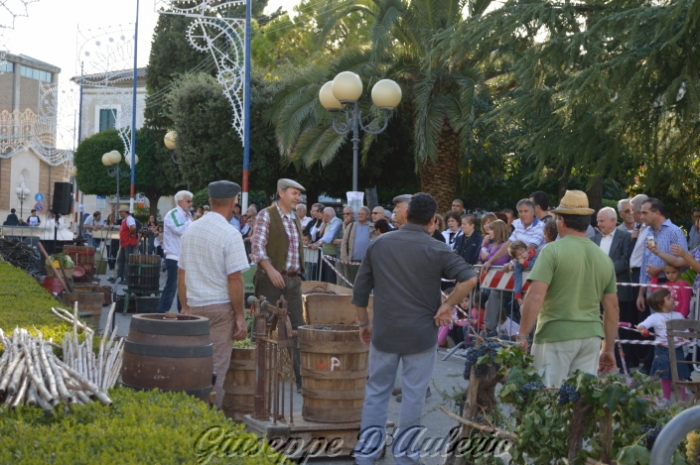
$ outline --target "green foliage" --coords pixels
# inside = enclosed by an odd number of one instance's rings
[[[102,154],[117,149],[121,154],[124,150],[123,144],[116,130],[108,130],[96,134],[81,142],[74,155],[74,163],[78,171],[77,178],[81,191],[87,194],[104,195],[116,195],[116,178],[108,177],[108,168],[102,164]],[[160,170],[161,164],[156,156],[161,151],[167,152],[163,144],[163,135],[157,130],[146,128],[137,130],[136,139],[136,152],[139,158],[139,162],[136,166],[136,191],[142,193],[148,197],[150,205],[150,214],[157,214],[157,203],[160,196],[173,194],[176,189],[176,184],[170,183],[168,176],[156,175]],[[125,196],[129,195],[130,181],[130,174],[120,177],[120,195]],[[123,158],[119,165],[123,172],[129,173],[129,167]]]
[[[0,311],[0,327],[6,335],[10,334],[18,327],[26,329],[34,336],[39,330],[46,340],[50,339],[59,344],[67,332],[71,329],[68,324],[57,318],[51,311],[51,307],[63,306],[63,304],[55,299],[32,278],[19,268],[14,267],[8,263],[0,261],[0,302],[2,302],[2,311]]]
[[[29,465],[46,463],[71,465],[92,463],[111,464],[190,464],[213,453],[211,464],[236,463],[251,465],[281,464],[284,460],[267,446],[256,455],[242,453],[242,444],[253,444],[259,441],[255,434],[245,432],[243,424],[231,422],[220,412],[210,408],[202,401],[182,393],[166,393],[158,391],[135,391],[125,388],[115,388],[108,393],[114,402],[111,407],[106,407],[97,402],[73,406],[70,413],[57,412],[56,417],[46,418],[39,408],[26,406],[0,415],[0,462]],[[224,438],[224,432],[228,435],[229,447],[221,440],[219,450],[207,448],[219,437]],[[231,444],[239,444],[238,449]],[[208,436],[201,436],[208,431]]]
[[[697,191],[698,158],[700,145],[697,112],[700,91],[700,77],[695,70],[700,51],[694,46],[700,25],[696,20],[700,7],[699,1],[649,3],[643,0],[582,3],[511,0],[488,13],[476,15],[444,32],[438,44],[442,58],[455,68],[469,63],[481,70],[498,105],[482,117],[484,121],[512,128],[503,140],[516,157],[535,161],[535,169],[524,173],[524,180],[546,181],[553,178],[559,182],[559,194],[578,176],[583,182],[594,206],[599,207],[601,181],[625,187],[633,193],[643,191],[658,197],[671,196],[680,200]]]
[[[254,30],[251,46],[253,62],[257,68],[265,70],[269,75],[273,75],[290,65],[297,68],[303,68],[313,64],[320,64],[332,58],[344,49],[366,46],[369,42],[371,22],[371,15],[367,13],[372,1],[357,2],[351,14],[344,15],[346,3],[341,4],[331,0],[316,1],[312,0],[303,0],[293,8],[295,12],[294,18],[285,13]]]
[[[634,464],[631,458],[643,454],[636,446],[646,435],[641,428],[645,425],[665,425],[678,408],[657,410],[653,401],[658,392],[658,382],[635,372],[629,384],[625,378],[614,375],[601,378],[579,372],[566,382],[578,392],[582,401],[591,408],[591,413],[585,417],[583,440],[587,446],[579,452],[579,459],[583,462],[588,457],[599,458],[603,447],[600,435],[600,421],[609,413],[613,421],[612,456],[627,460],[618,463]],[[532,358],[517,350],[502,349],[494,362],[503,363],[506,376],[498,396],[501,401],[515,408],[515,432],[517,437],[511,450],[514,460],[518,463],[526,459],[535,464],[550,464],[553,457],[567,457],[570,431],[569,425],[575,415],[585,415],[572,402],[560,405],[558,389],[522,389],[527,383],[542,382],[532,363]]]

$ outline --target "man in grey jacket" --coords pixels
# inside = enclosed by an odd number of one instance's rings
[[[420,420],[425,402],[425,395],[436,362],[437,328],[451,323],[453,308],[476,286],[476,277],[471,267],[445,244],[432,238],[427,229],[436,222],[437,203],[430,194],[419,193],[412,196],[408,205],[407,222],[397,231],[381,236],[369,244],[355,281],[352,303],[356,306],[362,342],[370,345],[369,358],[369,372],[362,414],[360,438],[354,452],[355,462],[360,465],[371,465],[378,459],[384,443],[388,404],[400,361],[402,365],[402,384],[403,398],[398,426],[394,436],[394,458],[397,465],[417,465],[419,461]],[[440,284],[442,276],[456,280],[455,289],[445,303],[441,304]],[[373,321],[369,320],[367,309],[369,295],[374,290],[374,306]]]

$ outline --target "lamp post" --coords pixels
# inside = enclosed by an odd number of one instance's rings
[[[20,218],[23,218],[23,204],[24,200],[28,197],[30,193],[30,189],[28,189],[24,183],[23,181],[20,186],[16,188],[15,192],[16,192],[18,200],[20,200]]]
[[[171,160],[175,165],[179,165],[181,163],[177,159],[175,154],[175,150],[177,147],[177,131],[169,131],[164,137],[164,144],[170,152]],[[187,190],[190,191],[190,185],[187,181]]]
[[[131,172],[122,169],[120,165],[122,158],[121,152],[114,150],[104,154],[103,153],[102,160],[103,165],[107,167],[107,174],[111,177],[116,177],[117,187],[117,191],[116,195],[117,199],[117,203],[116,207],[118,212],[120,205],[120,177],[129,175]],[[135,164],[138,164],[138,156],[134,154]],[[130,162],[130,158],[126,157],[125,161],[129,166]]]
[[[338,74],[333,80],[324,84],[319,93],[319,100],[323,107],[331,113],[333,130],[338,134],[347,134],[352,132],[353,154],[353,191],[358,191],[358,170],[359,134],[360,130],[372,134],[378,134],[384,131],[388,124],[388,114],[400,103],[402,95],[399,85],[394,80],[384,79],[379,81],[372,87],[371,96],[374,105],[382,111],[384,118],[384,125],[380,128],[374,121],[365,127],[362,122],[362,114],[358,107],[358,102],[363,90],[363,85],[359,75],[349,71],[345,71]],[[345,122],[336,122],[337,115],[342,109],[345,113]]]

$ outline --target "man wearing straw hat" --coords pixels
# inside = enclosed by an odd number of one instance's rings
[[[223,180],[210,183],[208,187],[211,212],[187,227],[181,238],[178,264],[178,291],[182,307],[182,314],[191,314],[206,317],[210,322],[210,335],[213,347],[213,367],[217,377],[214,387],[216,407],[221,408],[224,396],[223,387],[230,361],[233,340],[242,340],[248,335],[244,314],[244,283],[242,275],[249,267],[241,234],[229,222],[233,214],[241,188],[238,184]]]
[[[577,370],[592,374],[607,374],[615,369],[614,351],[619,318],[615,269],[611,260],[603,250],[585,236],[594,210],[588,207],[588,198],[583,191],[567,190],[558,207],[552,211],[555,215],[558,231],[562,239],[549,244],[543,248],[535,265],[528,278],[530,285],[523,304],[520,329],[516,338],[523,348],[527,351],[530,332],[537,322],[532,350],[535,360],[535,367],[547,387],[559,386]],[[602,322],[600,316],[600,301],[603,305],[604,313]]]
[[[119,233],[119,243],[120,247],[117,258],[116,278],[119,284],[127,284],[126,276],[128,275],[127,268],[128,270],[129,257],[135,250],[138,243],[137,230],[137,226],[134,217],[130,214],[128,205],[121,205],[119,209],[119,215],[122,221],[121,222]],[[113,277],[107,281],[115,282],[115,278]]]

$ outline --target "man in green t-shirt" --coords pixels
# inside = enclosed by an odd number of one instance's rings
[[[585,233],[594,210],[589,208],[586,194],[581,191],[567,191],[558,208],[554,209],[558,231],[562,239],[549,244],[540,252],[536,263],[528,278],[530,285],[523,306],[519,333],[516,337],[525,351],[528,346],[528,338],[533,326],[537,323],[532,349],[536,368],[547,387],[558,386],[577,370],[592,374],[607,374],[615,369],[614,350],[619,318],[615,270],[611,259],[597,245],[587,238]],[[600,302],[605,310],[601,321]]]

